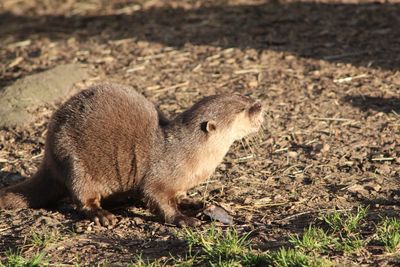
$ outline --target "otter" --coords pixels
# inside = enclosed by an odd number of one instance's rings
[[[5,209],[28,208],[43,208],[65,197],[69,196],[86,217],[103,226],[114,225],[117,221],[116,216],[101,207],[101,201],[120,193],[131,192],[145,201],[151,210],[158,214],[164,222],[182,226],[196,226],[202,223],[196,218],[184,215],[178,208],[178,204],[185,199],[185,192],[204,181],[212,174],[227,152],[233,142],[257,131],[263,122],[262,107],[261,103],[250,98],[234,94],[213,95],[205,97],[188,109],[169,121],[149,100],[129,86],[108,83],[93,86],[74,95],[56,110],[50,120],[45,145],[44,157],[36,173],[30,178],[19,184],[4,188],[0,193],[0,208]]]

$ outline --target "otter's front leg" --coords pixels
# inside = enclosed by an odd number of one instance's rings
[[[202,222],[194,217],[190,217],[183,214],[178,210],[177,195],[178,192],[175,191],[160,185],[156,185],[156,186],[148,188],[145,193],[145,196],[150,207],[154,211],[165,221],[163,222],[174,224],[180,226],[199,226]]]

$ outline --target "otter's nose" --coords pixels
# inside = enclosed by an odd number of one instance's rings
[[[256,102],[251,106],[249,110],[250,114],[255,114],[261,112],[262,108],[262,106],[261,102],[258,101]]]

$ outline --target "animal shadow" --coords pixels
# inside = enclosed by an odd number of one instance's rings
[[[342,100],[349,103],[353,106],[358,108],[363,111],[374,110],[381,112],[388,113],[393,112],[400,113],[400,98],[394,97],[387,98],[379,97],[375,97],[360,95],[351,95],[343,98]]]

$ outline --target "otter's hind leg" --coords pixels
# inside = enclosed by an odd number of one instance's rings
[[[117,220],[116,216],[101,207],[101,201],[103,194],[102,195],[103,186],[95,181],[87,174],[81,169],[79,172],[75,172],[71,181],[70,190],[71,196],[73,200],[78,206],[81,212],[89,219],[93,221],[97,225],[109,226],[116,224]]]

